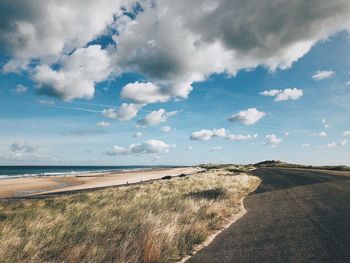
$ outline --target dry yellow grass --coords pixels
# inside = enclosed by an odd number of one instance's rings
[[[136,262],[175,262],[191,251],[193,247],[204,241],[210,234],[219,229],[239,210],[239,201],[245,196],[256,188],[260,181],[258,178],[242,174],[233,176],[231,172],[209,172],[183,178],[179,178],[166,181],[160,181],[147,184],[105,189],[87,193],[82,193],[48,198],[41,200],[26,200],[0,205],[0,262]]]

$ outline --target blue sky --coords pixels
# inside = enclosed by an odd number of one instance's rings
[[[323,34],[324,26],[320,26],[321,37],[316,34],[309,37],[310,48],[303,48],[290,58],[295,49],[281,48],[281,52],[263,57],[272,51],[258,43],[255,50],[260,48],[263,55],[247,54],[235,46],[216,49],[208,44],[208,50],[216,52],[203,55],[201,50],[189,51],[191,61],[171,56],[173,48],[166,41],[167,35],[162,31],[155,37],[148,27],[146,45],[163,51],[144,58],[143,49],[138,46],[145,40],[135,33],[142,29],[118,29],[124,15],[102,25],[103,30],[96,38],[96,32],[84,39],[86,43],[74,46],[68,53],[64,48],[44,53],[29,46],[25,56],[18,50],[2,51],[0,81],[0,165],[38,164],[61,165],[84,165],[183,164],[188,165],[209,162],[251,163],[269,159],[277,159],[294,163],[315,164],[350,164],[350,143],[346,143],[350,136],[350,69],[350,50],[349,33],[341,28]],[[147,7],[122,25],[140,20],[145,22],[153,7]],[[114,22],[120,36],[112,48],[110,42],[115,31],[106,32],[105,25],[111,27]],[[75,76],[75,65],[87,68],[83,75]],[[228,52],[238,53],[237,49],[243,53],[235,58],[226,62]],[[7,69],[10,61],[21,61],[20,68]],[[139,50],[135,57],[126,59],[120,50],[127,53]],[[133,110],[121,113],[121,107],[124,102],[126,107],[133,106]],[[275,96],[263,96],[261,92],[275,90]],[[67,47],[66,35],[62,34],[63,47]],[[40,38],[44,50],[46,42]],[[30,20],[34,29],[37,22]],[[283,97],[276,102],[278,93]],[[248,109],[255,110],[245,116]],[[203,64],[195,62],[203,58]],[[179,68],[171,67],[178,62]],[[129,32],[132,36],[122,38]],[[268,59],[275,57],[273,63]],[[164,59],[163,50],[167,51]],[[42,36],[49,39],[50,35]]]

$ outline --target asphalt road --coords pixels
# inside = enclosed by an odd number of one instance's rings
[[[350,262],[350,172],[333,172],[310,170],[264,168],[253,171],[258,176],[264,181],[256,191],[245,199],[244,205],[247,210],[247,214],[223,232],[207,247],[203,249],[187,261],[200,263],[211,262],[255,262],[323,262],[327,263],[336,262]]]

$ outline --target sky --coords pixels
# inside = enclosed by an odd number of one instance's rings
[[[273,159],[296,163],[319,165],[350,165],[350,69],[350,2],[345,0],[301,0],[289,1],[277,0],[253,1],[234,0],[180,1],[162,0],[125,1],[107,0],[96,1],[14,0],[1,0],[0,8],[0,165],[190,165],[202,163],[250,163]]]

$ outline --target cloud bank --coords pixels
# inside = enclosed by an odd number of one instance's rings
[[[139,103],[163,102],[173,98],[187,98],[192,89],[192,83],[206,80],[211,74],[222,73],[232,76],[242,69],[250,69],[261,65],[271,70],[288,68],[296,61],[307,53],[314,44],[336,33],[350,28],[350,1],[334,0],[257,1],[229,0],[216,1],[208,0],[179,1],[163,0],[146,0],[139,3],[139,8],[135,8],[136,1],[120,0],[82,1],[84,0],[70,1],[39,0],[34,2],[29,0],[5,0],[0,3],[0,54],[11,57],[3,67],[4,72],[23,70],[28,71],[37,85],[38,92],[65,100],[93,97],[96,84],[129,72],[135,72],[145,77],[145,82],[133,83],[123,89],[121,96]],[[319,71],[313,76],[316,81],[332,75],[329,71]],[[110,39],[108,45],[99,43],[100,36]],[[36,61],[32,67],[31,61]]]

